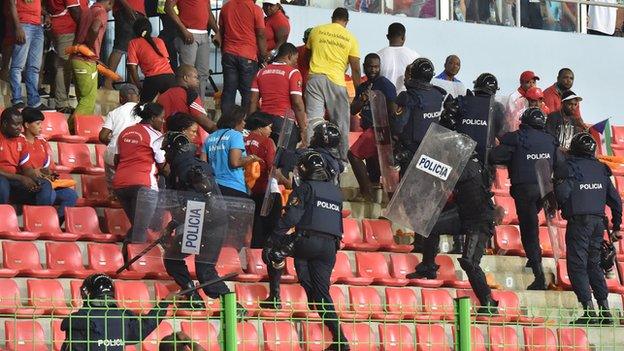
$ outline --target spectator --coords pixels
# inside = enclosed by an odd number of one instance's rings
[[[179,55],[180,65],[188,65],[196,67],[199,78],[199,97],[202,102],[205,96],[210,73],[209,69],[210,51],[210,30],[214,31],[215,35],[213,39],[216,46],[219,46],[221,42],[221,36],[217,22],[212,12],[210,0],[167,0],[165,4],[166,13],[175,24],[180,34],[174,39],[174,43]]]
[[[147,229],[150,223],[152,215],[156,209],[157,202],[142,201],[137,208],[137,200],[141,192],[141,198],[154,195],[158,190],[157,173],[163,170],[165,163],[164,151],[161,149],[162,137],[161,131],[164,123],[164,110],[159,104],[153,103],[135,106],[133,112],[141,118],[140,122],[123,130],[118,137],[115,153],[115,163],[116,169],[113,181],[114,191],[132,225],[124,239],[122,253],[127,260],[127,244],[133,242],[144,242],[147,234]],[[138,207],[140,209],[139,216],[135,216]]]
[[[73,44],[77,27],[77,23],[79,23],[82,9],[88,9],[88,1],[82,0],[47,0],[47,9],[50,14],[51,20],[51,32],[56,54],[55,66],[56,70],[53,88],[54,94],[54,106],[57,111],[70,114],[74,111],[70,105],[68,94],[72,78],[72,72],[69,57],[65,50]]]
[[[11,21],[11,16],[9,13],[9,1],[4,1],[1,6],[0,11],[0,24],[1,39],[0,43],[2,46],[0,54],[2,56],[0,64],[0,79],[9,82],[10,58],[12,54],[14,43],[14,27]]]
[[[506,111],[506,115],[510,129],[509,131],[514,131],[518,129],[520,122],[520,117],[526,109],[528,105],[528,102],[525,96],[527,90],[532,87],[536,86],[536,82],[540,78],[531,71],[524,71],[520,77],[520,85],[517,90],[510,94],[507,102]]]
[[[381,64],[379,55],[370,52],[365,58],[363,67],[367,80],[356,89],[356,94],[351,105],[351,115],[360,114],[360,125],[364,132],[359,137],[355,142],[348,153],[348,157],[361,190],[361,194],[369,201],[373,201],[372,187],[372,183],[379,183],[379,172],[371,172],[371,163],[376,171],[379,167],[373,119],[371,112],[369,93],[373,90],[379,91],[385,96],[388,112],[388,116],[393,116],[395,109],[394,101],[397,95],[395,87],[390,80],[380,75],[380,68]]]
[[[527,100],[528,104],[527,108],[537,108],[541,110],[546,117],[550,113],[550,109],[545,105],[544,100],[544,95],[541,89],[537,87],[531,87],[526,91],[525,96]]]
[[[222,115],[229,115],[235,104],[236,92],[241,94],[241,106],[246,110],[249,106],[251,92],[250,90],[253,79],[259,68],[259,63],[263,64],[267,61],[268,55],[266,45],[265,24],[262,10],[251,0],[230,0],[223,6],[219,19],[221,34],[223,40],[222,55],[223,81],[223,90],[221,101]]]
[[[306,44],[308,40],[310,32],[311,32],[312,28],[307,28],[304,33],[302,40],[304,45],[297,47],[298,56],[297,61],[297,67],[301,74],[302,78],[302,91],[305,92],[306,82],[307,82],[308,74],[310,66],[310,54],[308,50],[306,50]]]
[[[457,98],[459,96],[464,96],[466,93],[466,89],[463,83],[456,78],[457,73],[458,74],[461,67],[461,63],[460,58],[456,55],[451,55],[446,58],[444,66],[444,71],[431,80],[431,84],[438,86],[442,88],[450,95],[454,98]]]
[[[546,121],[546,131],[557,138],[561,147],[568,150],[572,137],[576,134],[587,130],[587,127],[581,117],[574,114],[578,110],[578,106],[582,98],[578,96],[571,90],[567,90],[562,96],[561,108],[560,109],[549,114]]]
[[[576,16],[577,8],[576,4],[554,1],[548,1],[544,3],[546,9],[545,28],[543,29],[570,32],[574,32],[576,28],[577,20]]]
[[[544,91],[544,102],[551,112],[555,112],[561,110],[561,104],[562,94],[572,88],[574,81],[574,74],[572,70],[568,68],[562,68],[559,72],[557,78],[557,82],[555,83]],[[574,116],[580,116],[580,109],[578,104],[577,108],[574,112]]]
[[[283,8],[279,1],[280,0],[263,0],[262,8],[266,15],[265,20],[265,33],[267,46],[266,50],[269,52],[271,57],[275,57],[279,48],[283,43],[287,42],[290,30],[289,18],[287,17]]]
[[[208,160],[214,171],[216,181],[221,191],[222,195],[236,197],[249,198],[245,181],[243,168],[249,163],[260,160],[256,155],[246,155],[244,139],[242,134],[245,124],[245,111],[242,107],[235,106],[229,115],[223,115],[219,120],[217,124],[218,130],[211,134],[205,142],[204,151],[201,158],[205,161]]]
[[[298,125],[292,131],[288,148],[294,149],[300,140],[306,140],[306,119],[305,108],[302,96],[302,80],[300,72],[296,69],[297,57],[297,49],[290,43],[285,43],[280,48],[274,61],[266,67],[260,70],[254,79],[251,90],[251,101],[249,109],[250,114],[258,110],[272,116],[273,131],[270,136],[277,145],[283,121],[289,111],[293,109]]]
[[[162,94],[171,87],[175,85],[175,77],[169,63],[168,53],[165,44],[160,38],[152,37],[152,27],[150,21],[146,18],[139,18],[135,22],[133,27],[135,38],[131,40],[128,46],[128,53],[127,64],[131,82],[142,90],[140,99],[141,103],[150,102],[155,98],[157,94]],[[140,67],[145,77],[142,85],[139,79],[137,66]]]
[[[106,180],[112,195],[112,184],[115,172],[115,168],[114,157],[118,138],[121,132],[127,128],[140,122],[141,118],[132,112],[139,101],[139,92],[136,86],[130,84],[126,84],[121,86],[119,93],[120,106],[109,112],[99,133],[99,141],[107,146],[104,156],[104,164]]]
[[[588,6],[588,12],[587,14],[588,18],[587,33],[596,35],[611,36],[615,33],[617,18],[617,8],[613,7],[595,6]],[[599,0],[602,2],[614,4],[618,4],[618,0]]]
[[[312,135],[312,131],[315,125],[323,121],[327,109],[329,120],[338,126],[341,133],[341,142],[339,148],[340,157],[345,163],[347,159],[349,126],[350,128],[349,102],[344,73],[348,63],[351,69],[353,83],[355,88],[359,87],[361,77],[359,51],[359,45],[354,35],[346,29],[349,19],[348,11],[344,8],[335,8],[332,17],[332,23],[315,27],[310,34],[306,47],[311,51],[310,70],[305,98],[308,123],[308,137]]]
[[[7,0],[9,4],[9,13],[14,26],[15,36],[15,43],[12,54],[10,66],[10,83],[12,98],[11,103],[18,108],[23,108],[25,105],[22,94],[21,81],[23,72],[28,100],[28,106],[44,110],[50,109],[42,103],[38,92],[39,84],[39,74],[42,63],[44,39],[44,35],[41,18],[42,16],[41,0],[31,1]]]
[[[128,45],[133,36],[133,27],[134,23],[137,19],[145,17],[145,4],[144,0],[116,0],[113,7],[114,27],[114,35],[113,50],[109,56],[107,64],[112,71],[116,71],[122,56],[128,52]],[[111,78],[106,77],[104,85],[106,89],[113,89]]]
[[[405,42],[405,36],[406,30],[403,24],[395,22],[388,27],[388,32],[386,36],[389,42],[389,46],[377,52],[380,57],[382,66],[381,67],[380,75],[390,80],[396,87],[398,93],[405,90],[405,83],[404,85],[406,67],[417,59],[421,55],[409,48],[404,46]]]
[[[170,17],[166,13],[165,7],[166,1],[161,0],[157,2],[157,8],[156,10],[159,18],[162,24],[162,27],[158,35],[164,42],[167,49],[169,58],[170,60],[170,64],[173,70],[177,69],[178,65],[178,52],[175,46],[175,39],[177,36],[177,29],[176,25]]]
[[[178,112],[171,116],[166,122],[165,127],[167,131],[180,132],[184,134],[190,140],[194,140],[197,138],[199,126],[195,121],[189,114]]]
[[[53,198],[52,203],[58,206],[58,217],[61,224],[64,222],[65,212],[65,207],[75,207],[78,196],[74,189],[67,187],[56,187],[54,181],[58,179],[59,175],[54,172],[54,163],[50,151],[50,147],[48,143],[41,135],[42,127],[42,123],[44,116],[42,112],[32,108],[26,107],[21,111],[23,122],[23,135],[26,141],[25,145],[26,149],[30,156],[30,163],[36,176],[51,183],[54,189],[52,194]]]
[[[21,135],[23,120],[19,110],[14,107],[9,107],[3,111],[0,117],[0,150],[4,150],[0,154],[0,203],[5,204],[11,203],[16,204],[52,205],[54,197],[51,183],[38,177],[30,162],[30,155],[27,150],[25,138]]]
[[[524,27],[536,29],[543,29],[543,19],[542,15],[541,2],[535,2],[531,0],[520,0],[521,12],[521,26]]]

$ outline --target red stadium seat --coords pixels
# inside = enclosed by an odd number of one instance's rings
[[[40,234],[26,231],[21,231],[19,227],[18,220],[15,210],[11,205],[5,204],[0,204],[0,218],[4,219],[0,223],[0,238],[4,239],[19,240],[23,240],[28,241],[37,239]]]
[[[142,343],[140,343],[142,351],[158,351],[160,341],[165,337],[173,333],[174,330],[170,323],[166,321],[162,321],[152,332],[143,339]],[[136,347],[138,348],[139,343]]]
[[[404,324],[385,324],[379,323],[378,327],[380,346],[380,351],[414,351],[414,337],[408,326]]]
[[[394,234],[391,223],[390,221],[384,220],[362,219],[362,225],[363,231],[366,242],[378,243],[383,251],[402,252],[404,253],[412,251],[413,247],[412,245],[396,244],[394,240]]]
[[[303,287],[297,284],[280,285],[280,294],[282,307],[281,311],[285,312],[296,317],[311,318],[319,318],[318,314],[310,310],[308,306],[308,302],[306,293]],[[264,310],[260,316],[271,316],[271,314],[266,314]]]
[[[267,298],[268,296],[268,290],[266,286],[261,284],[235,284],[235,291],[237,300],[247,311],[248,315],[253,316],[257,315],[260,311],[259,302]]]
[[[67,277],[84,278],[95,272],[85,268],[83,264],[82,254],[77,244],[73,242],[45,242],[46,254],[46,264],[48,268],[61,271],[62,272],[61,276]]]
[[[403,320],[417,319],[422,312],[419,307],[419,303],[415,291],[409,288],[397,288],[387,287],[385,289],[386,305],[386,309],[389,313],[399,315]]]
[[[472,325],[470,331],[471,329],[471,351],[485,351],[487,350],[485,342],[485,339],[482,330],[478,328],[479,327]],[[456,331],[454,327],[452,328],[453,334],[453,338],[455,338],[455,335]],[[418,334],[418,329],[417,332]]]
[[[372,284],[373,278],[359,277],[355,277],[352,271],[350,261],[348,255],[343,251],[338,251],[336,255],[336,261],[334,267],[332,271],[331,280],[332,284],[335,283],[363,286]]]
[[[551,243],[549,234],[548,227],[541,226],[540,225],[538,234],[540,243],[541,253],[542,251],[542,256],[547,257],[553,257],[553,249]]]
[[[511,183],[508,175],[508,171],[506,167],[496,167],[496,177],[493,186],[493,191],[495,195],[499,195],[510,196],[509,194]]]
[[[331,345],[333,341],[331,332],[323,323],[317,322],[310,322],[306,321],[306,322],[301,323],[301,330],[303,341],[303,349],[307,351],[323,351]]]
[[[91,270],[103,273],[120,278],[131,279],[140,279],[146,276],[144,272],[126,270],[120,274],[116,274],[116,270],[122,266],[123,266],[124,262],[120,247],[116,244],[102,244],[90,243],[87,245],[88,259],[88,268]]]
[[[75,118],[75,133],[76,135],[84,137],[88,143],[99,143],[99,133],[101,129],[103,124],[103,120],[102,116],[77,115]]]
[[[557,278],[558,286],[566,290],[571,290],[572,288],[570,280],[568,275],[566,261],[565,259],[561,259],[556,262]]]
[[[69,233],[65,233],[61,230],[57,210],[51,206],[37,206],[23,205],[23,214],[24,230],[31,232],[38,233],[40,239],[45,239],[59,241],[76,241],[80,236],[76,234]]]
[[[470,282],[467,280],[460,280],[457,276],[454,264],[451,257],[446,255],[437,255],[435,261],[437,265],[439,265],[437,276],[438,279],[443,280],[443,285],[445,286],[452,287],[458,289],[467,289],[471,288]]]
[[[525,351],[557,351],[557,340],[553,331],[549,329],[544,327],[535,328],[527,327],[523,328]]]
[[[351,351],[379,351],[379,346],[376,340],[376,338],[372,331],[369,323],[342,323],[341,326],[346,338],[349,342]]]
[[[479,315],[476,317],[478,321],[486,322],[489,324],[500,324],[514,322],[524,324],[540,324],[544,323],[544,319],[540,317],[531,317],[523,314],[523,310],[520,306],[519,299],[515,292],[508,290],[492,290],[492,298],[496,301],[498,301],[498,315]],[[471,289],[466,289],[462,290],[456,290],[457,297],[469,296],[474,306],[479,306],[480,303]]]
[[[24,316],[30,317],[34,315],[40,315],[44,311],[34,309],[27,306],[23,306],[19,288],[16,282],[12,279],[0,279],[0,314],[6,314],[15,315],[19,317]]]
[[[78,135],[71,135],[68,125],[67,118],[63,113],[52,111],[44,111],[44,119],[42,122],[41,136],[49,141],[55,141],[75,143],[83,143],[87,140],[85,137]]]
[[[88,175],[81,175],[82,198],[78,200],[81,206],[107,206],[111,205],[110,196],[105,177],[104,176]]]
[[[43,279],[39,280],[31,279],[27,279],[27,287],[29,299],[29,305],[36,310],[42,310],[42,314],[59,315],[63,316],[68,315],[72,312],[72,309],[68,307],[63,288],[61,284],[58,280],[50,279]]]
[[[94,208],[90,207],[66,207],[65,212],[66,224],[65,222],[66,232],[78,235],[83,239],[90,241],[103,242],[114,242],[117,240],[117,236],[109,233],[104,233],[100,230],[98,217]]]
[[[246,271],[249,276],[259,280],[267,280],[268,278],[267,268],[262,259],[262,249],[246,249],[247,263],[247,269]]]
[[[259,338],[258,333],[256,327],[253,323],[249,322],[242,322],[237,324],[237,351],[259,351]]]
[[[437,289],[422,289],[421,292],[423,309],[426,315],[428,313],[428,319],[435,320],[454,320],[454,305],[453,300],[450,294],[447,290]]]
[[[98,167],[105,168],[104,155],[108,146],[101,144],[95,144],[94,147],[95,147],[96,161],[96,166]]]
[[[199,317],[207,317],[209,316],[218,315],[220,311],[220,299],[212,299],[206,296],[201,288],[197,291],[204,302],[206,309],[202,310],[181,308],[174,310],[176,316],[185,317],[190,317],[194,318]],[[154,287],[156,298],[159,301],[163,299],[171,292],[178,291],[180,287],[174,283],[166,284],[159,282],[155,282]]]
[[[592,349],[589,344],[588,338],[585,330],[581,328],[560,328],[557,330],[559,345],[559,351],[591,351]]]
[[[357,220],[352,218],[343,218],[343,232],[342,243],[344,244],[344,248],[348,250],[365,251],[374,251],[379,250],[380,244],[375,242],[365,242],[363,237]]]
[[[520,237],[520,232],[518,227],[514,225],[500,225],[496,227],[494,238],[494,244],[497,251],[497,254],[501,255],[520,256],[524,256],[526,255],[524,251],[522,243]]]
[[[219,351],[220,349],[218,341],[218,335],[213,324],[209,321],[182,321],[180,324],[181,330],[193,340],[199,343],[199,345],[207,351]]]
[[[52,319],[50,323],[50,327],[52,331],[52,342],[53,350],[56,351],[61,351],[62,346],[65,339],[65,332],[61,330],[61,326],[62,320],[60,319]]]
[[[391,276],[398,278],[405,278],[405,275],[414,271],[416,266],[421,262],[416,255],[409,253],[405,254],[390,254],[391,268]],[[443,285],[443,280],[439,279],[425,279],[417,278],[415,279],[409,279],[409,285],[430,288],[439,287]]]
[[[5,336],[5,346],[7,351],[48,351],[49,347],[45,343],[46,338],[42,326],[36,321],[26,320],[22,321],[16,320],[7,320],[4,322]]]
[[[404,286],[408,284],[410,280],[403,278],[392,278],[388,269],[388,264],[383,254],[379,252],[356,252],[356,262],[357,272],[360,277],[373,278],[373,282],[374,284],[390,286]]]
[[[265,321],[262,326],[263,330],[264,346],[264,351],[300,351],[299,340],[296,329],[293,323],[288,321],[272,322]]]
[[[121,238],[125,237],[128,231],[131,227],[131,224],[128,218],[123,209],[109,208],[104,208],[104,219],[106,224],[106,228],[108,232],[116,236],[121,239]]]
[[[83,303],[81,293],[81,288],[83,281],[81,280],[71,280],[70,283],[71,299],[72,297],[71,304],[74,308],[78,308],[82,307]]]
[[[91,152],[86,144],[71,144],[59,142],[58,145],[58,154],[59,162],[56,166],[56,169],[61,172],[92,174],[104,174],[104,168],[94,166],[91,160]]]
[[[400,320],[401,316],[389,313],[384,310],[381,298],[374,287],[366,286],[368,287],[360,286],[349,286],[348,290],[349,290],[351,309],[357,314],[380,320],[389,320],[391,321]]]
[[[416,337],[418,341],[417,346],[417,351],[451,351],[449,346],[445,334],[444,327],[440,325],[432,324],[416,324]]]
[[[513,327],[507,326],[489,326],[488,330],[489,338],[490,351],[520,351],[520,345],[516,331]]]
[[[114,282],[115,286],[115,297],[120,308],[128,309],[140,315],[146,314],[154,307],[147,287],[144,282],[138,281],[130,281],[118,280]]]
[[[128,268],[131,271],[144,273],[145,277],[157,279],[168,279],[169,277],[168,273],[167,273],[163,263],[161,248],[159,246],[155,246],[147,253],[141,257]],[[127,248],[128,256],[129,258],[137,256],[140,252],[144,250],[148,244],[128,244]]]
[[[244,273],[241,267],[241,263],[238,251],[232,247],[222,247],[216,266],[217,271],[220,276],[226,275],[230,273],[236,273],[238,274],[235,280],[243,282],[258,282],[262,278],[255,274],[248,274]]]
[[[350,321],[354,321],[358,320],[367,319],[368,315],[366,314],[360,314],[353,312],[347,299],[342,289],[338,286],[332,285],[330,288],[330,295],[334,304],[335,309],[341,320]]]
[[[504,211],[504,217],[502,223],[507,225],[510,224],[518,224],[518,220],[516,212],[515,203],[512,197],[508,196],[504,196],[494,195],[494,201],[496,205],[503,207]]]
[[[56,278],[60,276],[62,271],[50,269],[44,269],[40,262],[40,256],[37,248],[33,242],[19,242],[3,241],[2,243],[3,259],[4,267],[8,269],[12,269],[17,271],[19,275],[24,276],[42,278]]]

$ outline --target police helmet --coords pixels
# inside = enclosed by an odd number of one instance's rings
[[[499,89],[497,78],[493,74],[489,73],[483,73],[477,77],[478,78],[474,81],[474,85],[473,92],[482,92],[486,94],[491,96],[496,94]]]
[[[327,171],[325,162],[320,153],[312,150],[306,152],[300,156],[297,162],[296,168],[299,175],[305,180],[327,181],[329,180],[329,176]]]
[[[341,138],[341,134],[338,126],[330,122],[324,121],[320,123],[313,128],[313,133],[312,137],[310,141],[310,146],[315,147],[334,148],[338,147]]]
[[[570,143],[570,148],[569,152],[574,155],[581,156],[594,156],[597,146],[595,139],[587,132],[582,132],[573,136],[573,137]]]
[[[105,297],[114,297],[114,287],[112,279],[108,275],[100,273],[89,275],[85,280],[84,280],[80,288],[81,295],[83,300],[96,299],[102,299]]]
[[[165,151],[165,155],[168,161],[170,161],[177,156],[183,153],[192,152],[194,155],[195,151],[195,146],[189,139],[185,133],[169,131],[165,134],[161,149]]]
[[[429,83],[434,75],[434,66],[432,62],[426,58],[422,57],[417,59],[411,64],[410,73],[410,78],[417,81]]]
[[[538,108],[530,108],[525,110],[520,119],[522,124],[525,124],[537,129],[544,129],[546,121],[546,117],[542,111]]]
[[[451,130],[456,130],[457,125],[459,116],[459,110],[460,108],[458,99],[451,98],[446,100],[444,104],[444,108],[440,116],[439,124],[444,127]]]
[[[613,268],[615,263],[614,261],[616,254],[615,246],[611,241],[603,240],[601,253],[601,257],[600,266],[606,273],[610,272]]]

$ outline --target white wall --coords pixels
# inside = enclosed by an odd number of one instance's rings
[[[533,70],[542,79],[537,83],[543,90],[553,84],[560,68],[569,66],[575,73],[574,92],[584,98],[581,107],[582,117],[589,122],[596,122],[611,116],[611,124],[624,125],[624,93],[620,88],[624,80],[624,71],[621,63],[624,56],[624,38],[608,38],[579,34],[494,26],[456,22],[351,12],[348,27],[359,40],[362,58],[366,53],[374,52],[387,45],[386,34],[388,25],[394,22],[401,22],[407,29],[407,46],[432,60],[438,73],[442,71],[444,59],[450,54],[457,54],[462,60],[462,68],[458,76],[469,88],[480,73],[491,72],[498,78],[501,89],[499,95],[507,95],[517,87],[520,73],[525,70]],[[332,10],[307,7],[284,6],[291,23],[290,41],[298,46],[306,28],[329,22]]]

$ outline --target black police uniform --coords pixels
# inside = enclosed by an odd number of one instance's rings
[[[343,233],[342,222],[342,195],[339,187],[329,182],[305,180],[298,186],[294,187],[285,210],[285,214],[280,220],[274,234],[278,238],[283,237],[291,227],[295,227],[295,235],[300,235],[294,246],[295,267],[300,283],[305,290],[309,303],[324,303],[316,308],[325,324],[332,333],[334,342],[341,342],[344,348],[347,342],[343,332],[341,331],[329,291],[331,273],[334,267],[336,254]]]
[[[465,134],[477,142],[475,150],[481,162],[485,162],[485,157],[487,146],[494,146],[494,137],[501,138],[505,121],[503,104],[495,101],[490,107],[491,100],[493,99],[490,95],[484,94],[475,94],[470,91],[468,91],[466,96],[458,96],[459,110],[459,117],[456,128],[457,132]],[[488,127],[490,112],[492,115],[492,124],[490,127],[490,139],[488,142]]]
[[[611,172],[609,168],[592,156],[570,156],[563,167],[555,173],[556,183],[555,192],[563,217],[567,220],[566,237],[567,267],[568,273],[572,287],[579,301],[584,305],[591,301],[592,290],[597,302],[606,301],[608,293],[604,272],[599,265],[604,231],[605,204],[609,206],[612,212],[613,229],[619,231],[622,219],[622,205],[620,197],[610,180]]]
[[[282,156],[281,156],[277,166],[283,173],[287,174],[293,171],[297,161],[301,155],[312,150],[318,152],[321,156],[325,164],[325,168],[329,175],[331,181],[335,184],[339,184],[339,176],[345,169],[344,165],[337,156],[336,152],[331,149],[323,147],[316,147],[312,148],[301,148],[293,150],[284,150]]]

